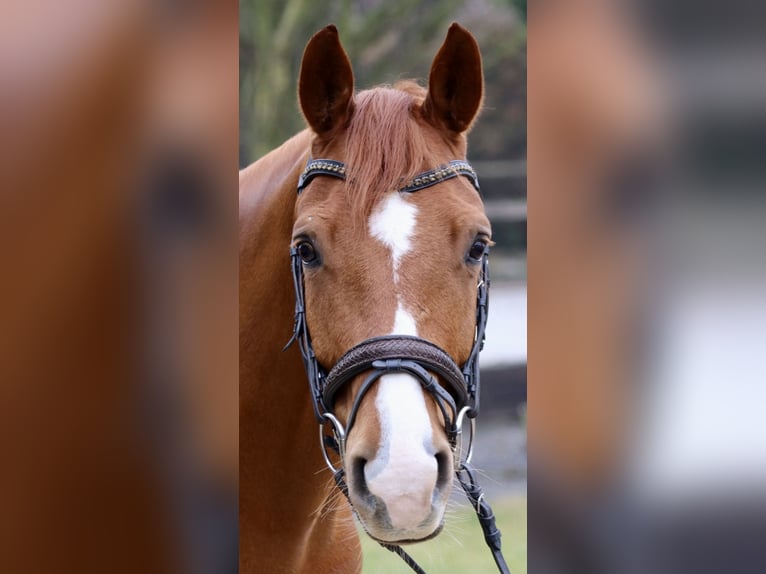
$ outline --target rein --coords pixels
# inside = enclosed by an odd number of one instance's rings
[[[473,346],[468,359],[461,369],[443,349],[433,343],[419,337],[392,335],[370,338],[348,350],[328,372],[318,363],[307,327],[303,267],[296,248],[291,248],[290,253],[296,303],[293,335],[285,347],[298,343],[307,373],[315,417],[319,424],[320,442],[324,458],[334,477],[338,487],[350,502],[345,476],[345,444],[364,396],[380,377],[388,373],[405,372],[415,377],[434,399],[444,418],[446,433],[455,457],[454,468],[455,475],[476,513],[487,544],[501,573],[510,574],[501,551],[501,534],[495,523],[495,517],[483,494],[470,463],[475,432],[475,418],[478,414],[480,382],[478,356],[484,343],[488,309],[489,276],[487,251],[482,256],[479,282],[477,287],[476,324]],[[459,176],[465,176],[478,192],[479,188],[477,174],[465,160],[454,160],[443,166],[419,174],[404,186],[398,189],[398,193],[412,193]],[[327,159],[310,159],[299,178],[297,192],[301,193],[316,176],[329,176],[345,180],[347,171],[344,163]],[[364,372],[369,372],[354,400],[345,428],[333,412],[335,394],[347,383]],[[400,546],[379,541],[380,545],[398,555],[418,574],[426,574]],[[462,429],[465,416],[471,420],[471,431],[467,446],[463,444]],[[338,452],[342,464],[337,469],[329,457],[328,448]],[[326,435],[324,429],[329,422],[334,436]],[[446,390],[438,380],[445,382]]]

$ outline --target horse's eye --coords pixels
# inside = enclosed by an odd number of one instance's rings
[[[472,245],[468,253],[468,260],[472,262],[480,262],[487,250],[488,245],[485,240],[477,239]]]
[[[298,255],[304,263],[309,264],[316,262],[318,256],[316,251],[312,243],[304,240],[297,245],[297,249]]]

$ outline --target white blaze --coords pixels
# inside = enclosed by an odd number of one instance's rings
[[[417,336],[417,326],[413,317],[403,308],[401,301],[399,301],[397,307],[395,315],[394,326],[391,334]]]
[[[411,248],[411,240],[415,227],[417,208],[408,202],[398,193],[394,192],[389,194],[370,217],[369,226],[371,235],[380,241],[390,249],[393,261],[393,268],[395,288],[399,278],[398,271],[401,259]]]
[[[430,421],[420,384],[414,377],[406,374],[388,374],[380,378],[375,405],[379,414],[381,438],[376,458],[365,466],[365,477],[371,492],[382,499],[386,504],[392,525],[396,528],[414,528],[430,514],[432,492],[438,471]],[[389,248],[392,258],[394,284],[397,300],[392,334],[417,336],[417,325],[415,319],[407,310],[399,292],[399,268],[402,258],[411,250],[416,221],[417,208],[408,202],[398,193],[394,192],[384,199],[369,219],[370,234]]]

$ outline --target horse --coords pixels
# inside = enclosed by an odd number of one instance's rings
[[[333,24],[315,33],[304,50],[298,84],[298,99],[308,127],[240,172],[240,567],[242,572],[360,572],[362,556],[351,507],[369,536],[388,546],[427,540],[439,534],[460,448],[455,439],[464,416],[475,417],[477,405],[466,399],[462,375],[475,368],[486,311],[486,262],[492,234],[473,171],[466,162],[467,136],[483,101],[483,73],[478,43],[466,29],[453,22],[431,66],[427,89],[408,81],[355,93],[352,67]],[[336,480],[321,469],[328,463]],[[320,424],[321,444],[317,443],[317,420]]]

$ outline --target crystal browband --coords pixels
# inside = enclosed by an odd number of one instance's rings
[[[480,189],[477,175],[468,162],[461,160],[452,160],[447,164],[431,170],[420,173],[398,191],[404,193],[411,193],[434,185],[441,182],[461,175],[467,178],[478,192]],[[297,189],[299,194],[305,189],[314,177],[321,175],[325,175],[344,180],[346,179],[346,167],[344,163],[339,161],[326,159],[310,159],[299,178]]]

